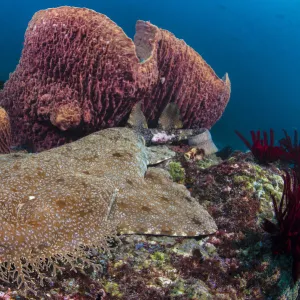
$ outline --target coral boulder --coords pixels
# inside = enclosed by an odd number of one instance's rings
[[[30,22],[26,31],[24,46],[19,64],[6,83],[4,88],[0,93],[0,103],[7,111],[10,117],[15,145],[32,144],[37,151],[54,147],[76,139],[103,128],[116,126],[125,122],[133,106],[140,101],[147,120],[150,124],[157,125],[159,115],[169,103],[176,102],[180,111],[184,128],[211,127],[222,115],[230,96],[230,82],[227,75],[221,80],[199,54],[168,31],[160,29],[148,22],[138,21],[134,41],[127,37],[123,30],[106,16],[86,8],[60,7],[37,12]]]

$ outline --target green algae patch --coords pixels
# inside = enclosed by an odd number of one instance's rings
[[[186,291],[186,288],[183,280],[178,280],[176,283],[175,287],[173,288],[171,292],[171,296],[175,296],[184,295]]]
[[[214,154],[207,157],[205,157],[201,160],[197,161],[196,164],[198,168],[203,170],[209,168],[218,164],[221,162],[221,159],[219,158]]]
[[[174,182],[180,183],[184,183],[185,179],[185,171],[180,162],[170,162],[169,165],[169,172]]]
[[[253,178],[250,177],[246,175],[237,175],[232,178],[234,183],[243,186],[240,188],[245,189],[250,192],[254,192],[255,190],[253,184]]]
[[[258,218],[258,223],[261,224],[264,218],[273,219],[274,215],[273,211],[274,211],[272,200],[273,195],[277,201],[281,198],[283,186],[283,182],[282,177],[276,174],[267,168],[254,163],[247,163],[245,168],[240,168],[237,173],[233,175],[233,184],[238,186],[242,190],[246,192],[249,196],[259,201],[259,210],[257,214]],[[277,170],[278,174],[279,172],[278,168]]]
[[[151,259],[153,259],[155,261],[160,262],[164,262],[166,258],[165,254],[161,252],[155,252],[155,253],[151,255]]]
[[[121,293],[119,289],[119,285],[117,283],[113,282],[107,282],[104,286],[106,292],[110,294],[111,296],[116,297],[120,299],[122,299],[123,294]]]

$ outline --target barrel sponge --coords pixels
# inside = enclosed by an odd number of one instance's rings
[[[76,139],[101,129],[125,124],[131,110],[137,102],[142,101],[142,108],[149,123],[157,125],[158,118],[169,102],[178,104],[184,128],[211,127],[222,115],[230,96],[230,83],[227,74],[224,80],[220,80],[203,58],[183,41],[178,39],[168,31],[160,29],[149,22],[137,21],[134,41],[127,37],[123,30],[106,16],[89,9],[64,6],[37,12],[29,23],[25,36],[24,46],[19,63],[0,93],[0,103],[7,111],[10,117],[13,135],[13,143],[19,146],[29,141],[37,151],[50,148]]]
[[[221,80],[214,71],[196,51],[189,46],[181,39],[176,38],[171,32],[155,27],[157,31],[154,41],[157,52],[156,56],[159,75],[156,85],[152,88],[150,96],[145,98],[143,110],[149,124],[157,124],[159,117],[165,108],[170,103],[176,103],[179,108],[183,123],[183,128],[211,128],[223,114],[229,100],[231,91],[231,84],[227,72]],[[147,42],[147,37],[143,34],[155,26],[148,22],[138,21],[136,27],[135,44],[140,45],[139,52],[149,54],[146,50],[142,51],[141,48],[145,45],[150,48]]]
[[[8,115],[5,110],[1,107],[0,108],[0,154],[3,154],[10,153],[11,141],[11,129],[10,120]]]
[[[153,80],[157,78],[157,71],[149,70],[151,63],[139,70],[140,66],[133,41],[127,37],[121,28],[104,15],[85,8],[60,7],[41,11],[35,14],[29,24],[25,34],[24,46],[19,64],[8,80],[5,89],[1,91],[0,101],[11,116],[14,144],[21,145],[28,141],[32,143],[37,151],[54,147],[103,128],[116,126],[132,108],[137,101],[137,95],[142,95]],[[56,121],[58,111],[62,112],[66,104],[76,102],[76,118],[69,124],[60,129],[61,123]]]

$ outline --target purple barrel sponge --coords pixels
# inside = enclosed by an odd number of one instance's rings
[[[123,30],[106,16],[86,8],[60,7],[37,12],[30,22],[26,31],[23,51],[18,65],[0,92],[0,104],[8,112],[11,122],[13,137],[13,144],[19,146],[28,143],[37,151],[51,148],[79,138],[103,128],[112,127],[125,123],[132,108],[137,102],[142,101],[142,108],[149,124],[156,125],[160,115],[168,103],[175,102],[179,107],[184,128],[211,127],[222,115],[230,96],[230,82],[226,73],[224,80],[219,79],[212,69],[197,52],[169,32],[158,28],[148,22],[138,21],[134,41],[127,37]]]

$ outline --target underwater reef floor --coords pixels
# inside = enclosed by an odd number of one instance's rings
[[[112,247],[110,255],[94,250],[93,259],[102,265],[103,270],[95,271],[91,268],[83,269],[79,259],[75,271],[66,266],[64,272],[50,282],[46,282],[44,287],[36,286],[37,296],[30,295],[30,299],[200,299],[298,299],[299,283],[293,284],[291,273],[292,259],[286,255],[272,256],[270,236],[260,228],[263,218],[273,219],[273,209],[270,193],[281,196],[283,184],[279,169],[275,165],[261,166],[255,163],[250,153],[235,152],[229,159],[223,161],[214,155],[198,160],[187,159],[184,155],[189,150],[187,146],[183,147],[167,146],[177,153],[174,157],[155,166],[168,170],[174,179],[188,187],[192,195],[213,217],[218,227],[216,234],[198,238],[140,235],[123,235]],[[25,299],[14,287],[7,284],[0,286],[2,299]]]

